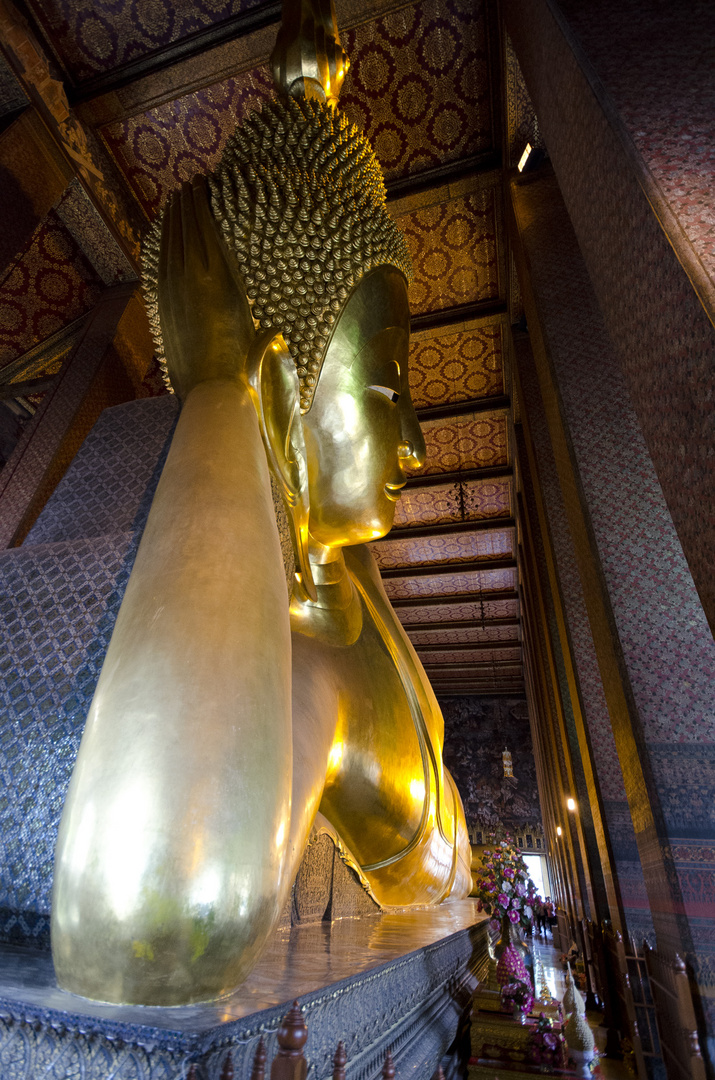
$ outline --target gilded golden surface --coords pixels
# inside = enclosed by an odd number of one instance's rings
[[[59,983],[72,991],[109,1001],[173,1005],[227,994],[246,976],[279,917],[318,811],[325,816],[381,906],[431,904],[470,891],[470,850],[460,798],[442,763],[442,715],[422,667],[388,600],[366,542],[388,533],[407,470],[424,462],[424,443],[409,394],[407,267],[379,198],[343,187],[346,203],[326,257],[317,181],[305,191],[288,183],[270,213],[256,212],[264,187],[236,184],[231,171],[238,211],[231,217],[228,180],[186,184],[171,200],[150,253],[150,276],[169,377],[184,405],[95,694],[63,816],[57,851],[53,911],[53,953]],[[270,477],[278,484],[290,522],[297,570],[289,611]],[[307,271],[280,250],[298,242],[286,221],[288,206],[313,227]],[[327,131],[320,109],[301,113],[304,132]],[[352,168],[373,175],[360,143]],[[287,289],[270,289],[277,273]]]
[[[282,25],[271,58],[271,66],[275,84],[286,93],[294,97],[313,98],[336,105],[345,76],[349,68],[349,60],[340,43],[337,27],[333,0],[300,0],[300,3],[284,3]]]

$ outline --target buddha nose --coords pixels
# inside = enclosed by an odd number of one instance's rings
[[[398,447],[398,460],[403,471],[422,469],[426,460],[426,448],[423,433],[412,402],[409,386],[405,386],[401,395],[399,404],[400,412],[400,432],[402,439]]]
[[[425,462],[426,454],[424,439],[420,430],[419,436],[415,441],[406,439],[398,445],[398,457],[403,470],[422,468]]]

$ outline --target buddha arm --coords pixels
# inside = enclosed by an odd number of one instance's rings
[[[168,1005],[215,997],[234,988],[247,974],[280,912],[290,881],[283,866],[291,812],[291,643],[285,578],[266,461],[254,407],[241,380],[218,377],[200,381],[188,391],[97,686],[65,806],[57,848],[52,920],[53,956],[60,986],[102,1000]]]

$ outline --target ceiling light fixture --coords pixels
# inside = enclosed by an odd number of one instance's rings
[[[517,167],[520,174],[524,169],[526,165],[533,148],[530,143],[527,143],[525,148],[520,159]]]
[[[570,796],[567,800],[567,807],[569,811],[576,811],[576,804],[575,800]]]
[[[559,836],[559,838],[562,834],[562,830],[561,826],[557,826],[556,829],[557,836]]]

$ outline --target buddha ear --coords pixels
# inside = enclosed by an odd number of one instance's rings
[[[256,410],[270,470],[279,485],[288,518],[295,557],[297,586],[311,600],[318,600],[308,556],[309,495],[307,462],[300,406],[299,383],[294,362],[282,335],[269,331],[255,337],[247,358],[249,390]]]

